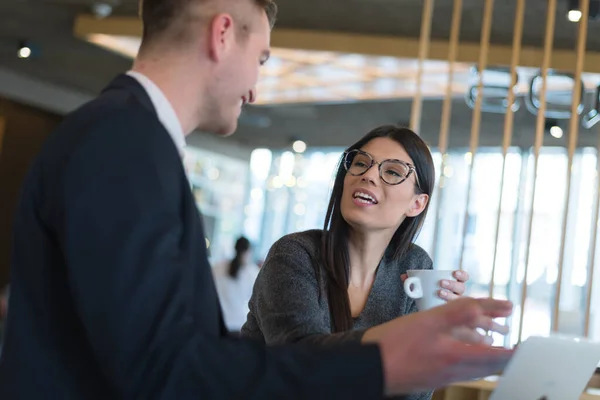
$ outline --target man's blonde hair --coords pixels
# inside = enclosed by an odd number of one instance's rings
[[[248,24],[244,22],[245,16],[243,12],[236,13],[236,8],[239,9],[240,3],[245,2],[250,5],[254,5],[265,12],[271,28],[274,26],[277,13],[277,4],[271,0],[140,0],[139,14],[142,20],[143,25],[142,48],[152,42],[165,39],[173,44],[186,40],[190,33],[189,22],[198,20],[214,15],[215,11],[228,13],[239,17],[241,29],[245,31],[249,29]]]

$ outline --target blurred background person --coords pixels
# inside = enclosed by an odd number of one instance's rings
[[[7,317],[8,311],[9,289],[9,284],[0,292],[0,355],[1,357],[4,333],[5,329],[4,329]]]
[[[248,310],[248,303],[252,294],[253,285],[258,274],[259,268],[252,260],[252,247],[250,242],[246,237],[240,236],[235,243],[235,254],[233,259],[222,261],[213,267],[213,273],[224,316],[225,323],[228,330],[235,333],[240,332],[242,326],[246,321]]]

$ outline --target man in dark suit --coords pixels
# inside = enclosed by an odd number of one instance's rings
[[[99,97],[69,115],[47,141],[26,178],[15,220],[10,304],[4,353],[0,363],[0,392],[3,399],[153,399],[180,400],[196,398],[213,399],[374,398],[442,386],[451,382],[487,375],[504,367],[512,352],[476,343],[483,339],[473,328],[479,327],[502,331],[491,319],[511,314],[511,303],[491,300],[460,299],[434,310],[410,315],[366,331],[364,342],[329,348],[298,346],[271,347],[226,336],[205,249],[200,219],[180,158],[186,135],[196,128],[224,135],[234,132],[242,104],[254,101],[259,67],[269,57],[269,39],[276,9],[271,0],[144,0],[143,8],[144,37],[132,71],[115,79]]]

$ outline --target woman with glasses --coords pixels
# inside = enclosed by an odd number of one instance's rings
[[[257,278],[249,305],[250,311],[241,334],[272,344],[302,342],[325,345],[349,341],[361,341],[367,329],[417,311],[415,301],[405,294],[402,282],[408,269],[432,269],[432,259],[414,241],[423,224],[434,187],[435,175],[431,153],[422,139],[409,129],[390,126],[383,126],[373,130],[345,151],[338,167],[323,230],[314,230],[287,235],[273,245]],[[463,294],[468,275],[458,270],[455,274],[457,281],[448,282],[439,295],[449,301]],[[431,398],[431,392],[404,397],[411,400]]]

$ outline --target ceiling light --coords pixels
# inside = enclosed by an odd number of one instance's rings
[[[297,153],[302,153],[306,151],[307,146],[305,142],[300,140],[296,140],[293,144],[292,146],[293,150]]]
[[[547,118],[544,123],[544,128],[545,132],[550,134],[553,138],[559,139],[563,137],[563,130],[559,125],[558,120],[556,119]]]
[[[563,134],[563,129],[560,127],[556,125],[550,128],[550,135],[558,139],[562,138]]]
[[[30,47],[23,45],[18,49],[18,53],[17,54],[19,58],[25,59],[30,57],[32,52]]]
[[[580,21],[582,17],[582,13],[581,11],[576,9],[573,9],[568,11],[567,16],[568,20],[572,22],[578,22]]]

